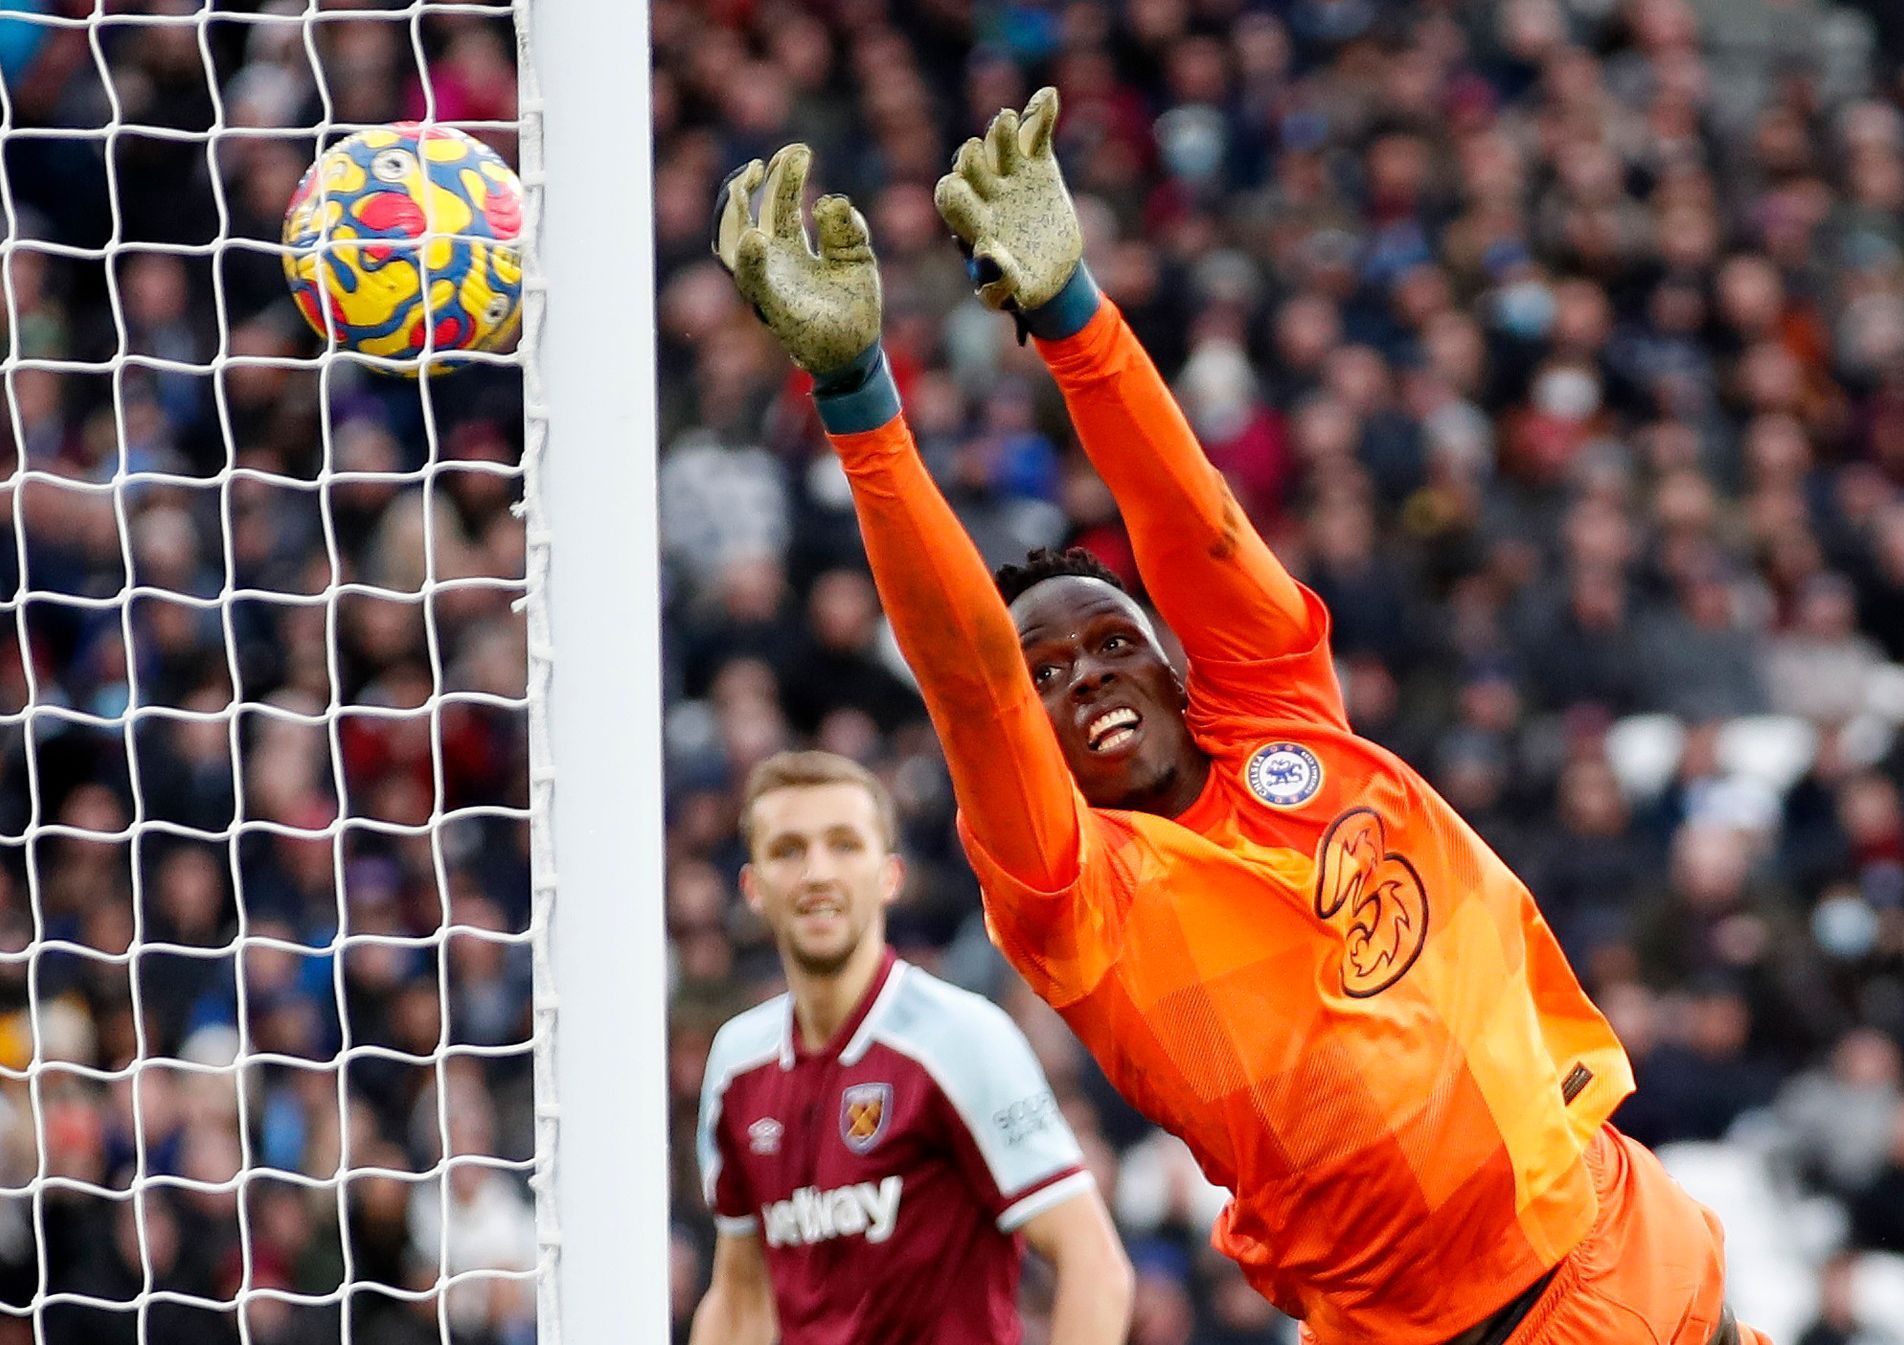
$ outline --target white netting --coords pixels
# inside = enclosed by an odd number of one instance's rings
[[[4,209],[5,428],[0,444],[0,1283],[0,1342],[524,1341],[534,1336],[539,1242],[528,1178],[536,1167],[530,874],[521,371],[517,354],[490,355],[445,379],[385,378],[309,334],[283,286],[277,228],[292,187],[317,150],[350,130],[407,118],[462,128],[517,162],[516,9],[507,4],[17,0],[0,8],[0,208]]]

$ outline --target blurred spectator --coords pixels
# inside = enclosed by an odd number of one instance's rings
[[[1810,579],[1800,593],[1798,609],[1789,631],[1774,636],[1767,647],[1762,671],[1771,709],[1826,724],[1841,724],[1863,713],[1869,703],[1875,678],[1886,660],[1875,641],[1857,631],[1855,594],[1850,585],[1837,575],[1820,575]]]
[[[1610,766],[1602,758],[1586,757],[1572,763],[1560,774],[1556,824],[1544,834],[1542,849],[1521,870],[1570,956],[1582,969],[1592,969],[1597,950],[1628,937],[1632,894],[1645,888],[1659,861],[1634,825],[1631,809]]]
[[[808,605],[808,629],[797,657],[790,661],[782,692],[792,726],[801,733],[814,734],[831,715],[849,711],[868,717],[879,733],[888,733],[923,713],[918,697],[882,659],[878,649],[883,624],[871,578],[859,572],[835,570],[820,575],[812,585]]]
[[[1544,708],[1561,711],[1583,703],[1613,712],[1628,712],[1648,704],[1632,613],[1635,598],[1624,575],[1614,567],[1596,566],[1573,569],[1534,622],[1528,638],[1529,679]]]
[[[1886,1331],[1866,1329],[1855,1308],[1853,1285],[1857,1258],[1848,1255],[1835,1258],[1825,1267],[1821,1277],[1819,1313],[1817,1318],[1798,1339],[1797,1345],[1890,1345],[1896,1338]]]
[[[1770,1102],[1778,1080],[1777,1063],[1751,1047],[1751,1014],[1744,995],[1734,985],[1717,978],[1702,982],[1666,1010],[1659,1040],[1636,1065],[1636,1075],[1643,1075],[1638,1109],[1621,1109],[1621,1124],[1649,1144],[1722,1139],[1741,1114]],[[1631,1125],[1643,1114],[1645,1125]]]
[[[1897,1044],[1882,1033],[1866,1028],[1849,1031],[1833,1048],[1828,1067],[1808,1069],[1785,1084],[1776,1101],[1776,1115],[1803,1171],[1844,1196],[1866,1188],[1874,1181],[1892,1142],[1893,1122],[1904,1102],[1904,1073]]]
[[[1904,1254],[1904,1104],[1894,1109],[1883,1164],[1869,1181],[1852,1193],[1850,1202],[1852,1243],[1860,1248]]]
[[[1652,616],[1639,630],[1636,651],[1647,683],[1645,693],[1648,705],[1689,720],[1721,720],[1754,713],[1766,708],[1758,665],[1759,635],[1742,627],[1737,614],[1737,596],[1723,576],[1704,566],[1679,579],[1676,604]]]
[[[1832,1258],[1823,1269],[1820,1281],[1818,1317],[1797,1340],[1796,1345],[1896,1345],[1904,1336],[1868,1319],[1858,1310],[1857,1297],[1858,1255],[1842,1254]]]

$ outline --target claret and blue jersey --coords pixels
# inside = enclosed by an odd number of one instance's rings
[[[824,1049],[801,1050],[785,994],[739,1016],[721,1029],[710,1052],[700,1114],[699,1151],[706,1194],[723,1235],[760,1237],[772,1282],[783,1345],[832,1345],[876,1341],[884,1345],[1012,1345],[1020,1339],[1016,1300],[1024,1223],[1092,1185],[1080,1151],[1023,1036],[1000,1009],[889,954],[866,997]]]

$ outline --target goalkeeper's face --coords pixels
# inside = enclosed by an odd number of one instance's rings
[[[1079,789],[1091,805],[1176,816],[1194,800],[1206,776],[1208,761],[1192,738],[1185,717],[1186,691],[1144,612],[1129,595],[1097,578],[1067,575],[1042,580],[1018,596],[1011,606],[1026,664]]]
[[[782,787],[763,793],[752,803],[752,858],[742,874],[742,886],[749,903],[771,929],[783,959],[811,975],[836,975],[867,942],[884,942],[884,909],[899,893],[903,872],[872,797],[858,784],[844,782]]]

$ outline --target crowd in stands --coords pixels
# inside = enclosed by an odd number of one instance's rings
[[[986,946],[937,747],[880,618],[839,473],[795,373],[706,252],[710,201],[727,170],[796,138],[814,145],[816,190],[848,192],[867,217],[884,278],[887,347],[921,451],[990,562],[1042,545],[1085,545],[1136,584],[1129,545],[1035,355],[976,301],[930,196],[960,142],[1046,82],[1064,98],[1056,145],[1086,228],[1088,261],[1173,386],[1206,450],[1284,561],[1328,602],[1351,722],[1416,765],[1524,877],[1634,1058],[1640,1091],[1615,1117],[1727,1218],[1741,1316],[1804,1345],[1904,1338],[1904,1077],[1904,202],[1904,17],[1882,0],[962,0],[660,1],[653,6],[662,466],[669,702],[668,910],[675,957],[672,1076],[677,1135],[687,1136],[705,1047],[723,1017],[775,988],[773,954],[736,894],[735,787],[753,761],[784,745],[815,743],[865,760],[899,795],[913,879],[891,922],[903,953],[1006,1002],[1030,1031],[1118,1216],[1139,1270],[1136,1345],[1229,1345],[1294,1338],[1203,1243],[1217,1201],[1179,1149],[1130,1113]],[[677,1145],[677,1321],[692,1307],[709,1240],[686,1142]]]

